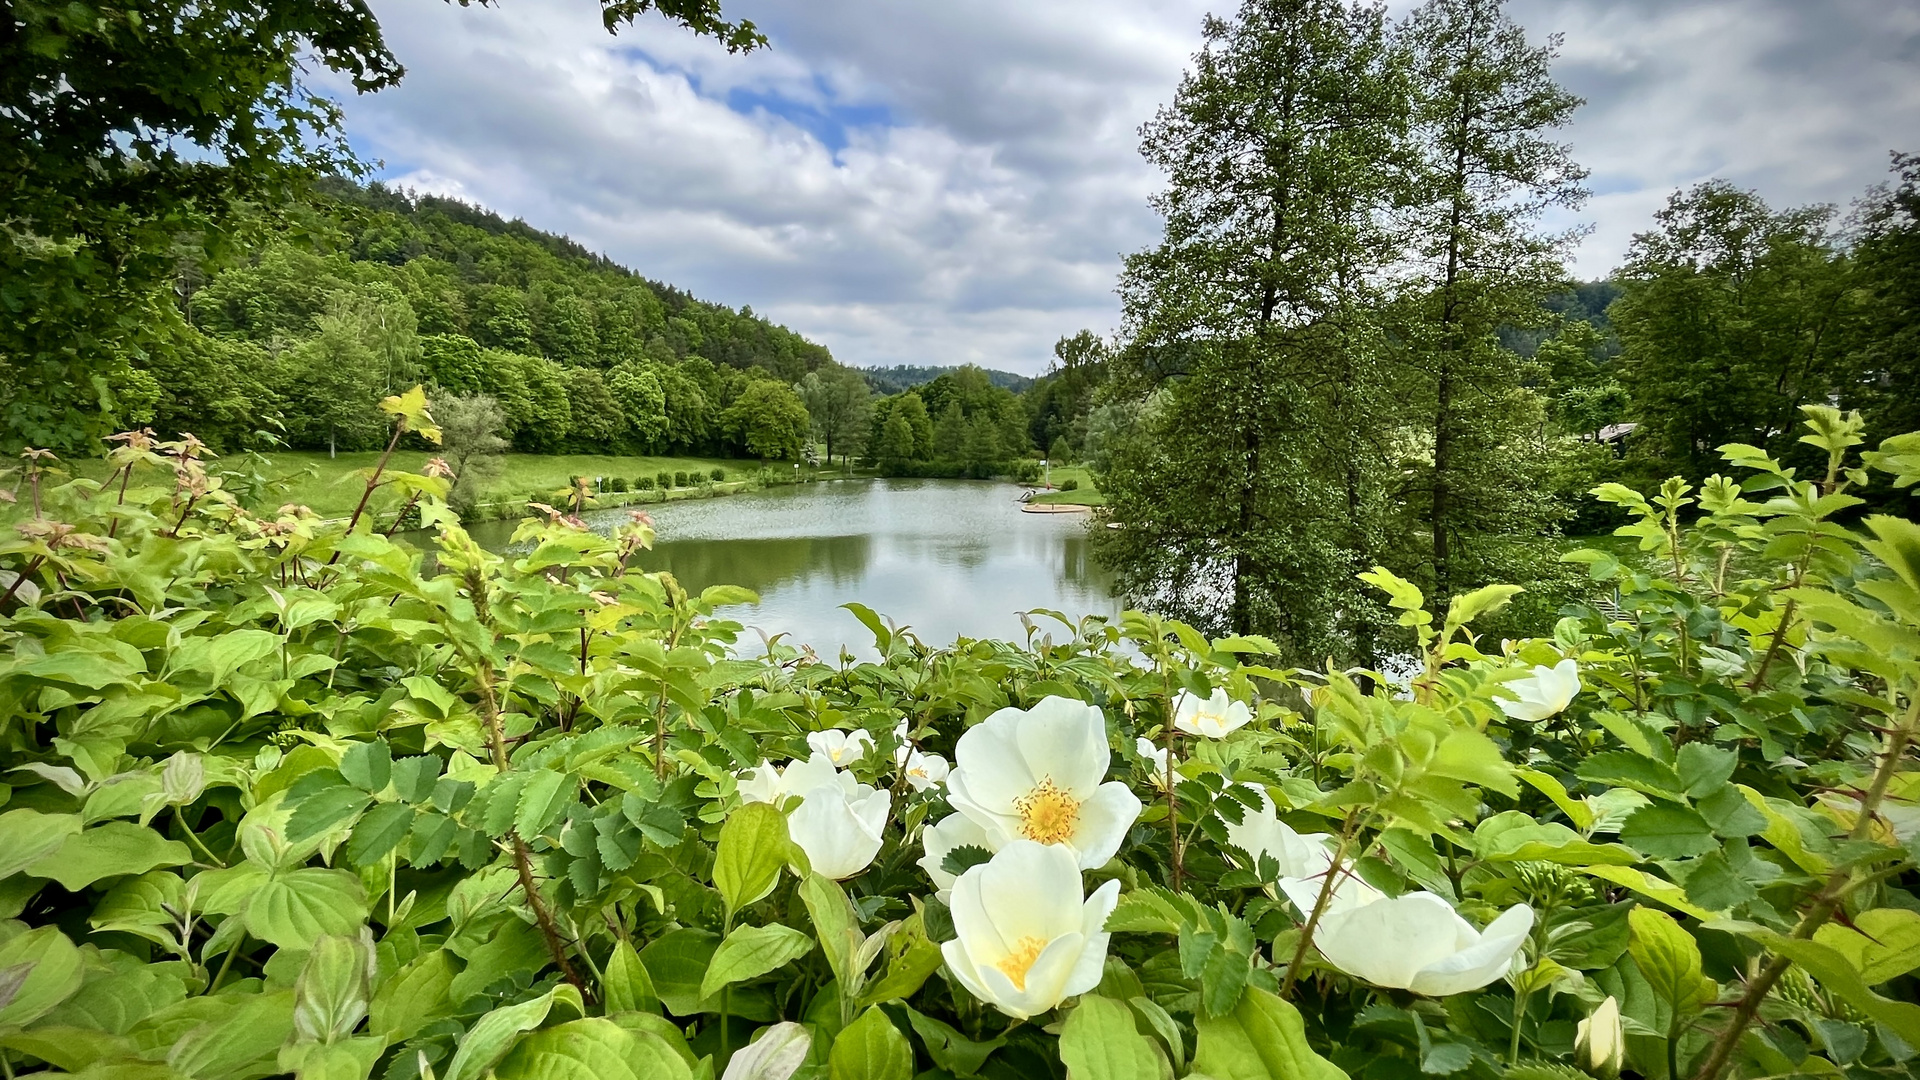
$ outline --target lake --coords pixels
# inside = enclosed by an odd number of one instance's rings
[[[656,547],[639,560],[646,570],[669,570],[691,592],[715,584],[743,585],[761,596],[758,604],[725,609],[729,616],[770,635],[783,632],[830,658],[844,645],[866,656],[873,637],[841,604],[856,600],[908,627],[929,644],[948,645],[958,636],[1024,639],[1017,612],[1046,607],[1069,615],[1115,614],[1122,606],[1110,593],[1110,578],[1090,557],[1085,514],[1026,514],[1015,500],[1021,489],[1006,483],[938,480],[848,480],[789,486],[740,495],[645,506],[657,530]],[[505,550],[514,522],[488,522],[473,526],[475,539],[494,550]],[[587,521],[603,532],[626,520],[625,509],[589,512]],[[749,630],[739,643],[743,653],[761,651],[760,637]]]

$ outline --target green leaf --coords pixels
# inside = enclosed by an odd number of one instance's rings
[[[357,787],[336,782],[301,793],[287,822],[287,839],[292,843],[299,844],[325,833],[363,810],[370,801],[370,796]]]
[[[578,784],[572,775],[549,769],[540,769],[531,772],[519,795],[517,810],[514,820],[514,829],[523,839],[539,836],[561,817],[567,806],[574,801]]]
[[[1575,774],[1583,781],[1633,789],[1649,795],[1678,801],[1684,786],[1674,769],[1657,760],[1637,753],[1611,751],[1593,755],[1582,762]]]
[[[888,940],[886,948],[887,961],[883,976],[867,986],[861,994],[857,1004],[864,1006],[897,999],[904,1000],[916,992],[935,971],[939,970],[942,960],[941,948],[926,935],[922,915],[917,914],[904,921]]]
[[[830,1080],[910,1080],[913,1075],[913,1052],[909,1043],[878,1006],[868,1009],[838,1034],[832,1046],[828,1060]]]
[[[1713,1000],[1718,986],[1702,974],[1701,953],[1695,940],[1671,916],[1650,908],[1638,907],[1629,913],[1630,932],[1629,953],[1654,991],[1679,1014],[1690,1014]]]
[[[1890,1029],[1910,1046],[1920,1045],[1920,1005],[1881,997],[1870,989],[1861,972],[1839,951],[1817,941],[1791,938],[1773,931],[1761,929],[1750,935],[1776,952],[1799,964],[1817,979],[1822,987]]]
[[[807,908],[823,952],[831,968],[843,986],[852,985],[859,973],[853,971],[853,958],[863,938],[850,902],[839,884],[818,874],[810,874],[801,882],[799,893]]]
[[[1627,820],[1620,832],[1621,840],[1643,853],[1658,858],[1675,858],[1699,855],[1719,849],[1721,845],[1704,818],[1698,812],[1686,807],[1667,804],[1650,804],[1635,811]]]
[[[722,826],[717,842],[712,881],[725,902],[728,921],[737,912],[767,896],[777,884],[782,869],[788,862],[787,854],[790,843],[785,816],[770,803],[748,803],[732,813]]]
[[[1005,1044],[1006,1040],[1004,1036],[981,1042],[969,1040],[957,1030],[941,1021],[924,1015],[908,1006],[906,1011],[910,1024],[921,1039],[924,1046],[935,1065],[959,1077],[968,1077],[976,1074],[993,1052]]]
[[[945,872],[956,877],[976,865],[983,865],[991,860],[991,853],[984,848],[976,845],[958,845],[947,852],[942,862],[941,869]]]
[[[1124,1004],[1100,996],[1086,995],[1068,1017],[1060,1033],[1059,1050],[1061,1060],[1067,1066],[1069,1080],[1160,1080],[1166,1061],[1151,1041],[1137,1030],[1132,1011]]]
[[[1688,870],[1685,885],[1687,896],[1695,903],[1706,909],[1717,911],[1729,910],[1754,898],[1757,894],[1756,888],[1735,870],[1722,851],[1714,851],[1692,862]]]
[[[1851,928],[1830,923],[1820,928],[1814,936],[1814,940],[1840,953],[1859,973],[1865,985],[1876,986],[1920,967],[1920,912],[1902,908],[1880,908],[1861,912],[1853,918]]]
[[[364,891],[358,877],[342,869],[301,868],[274,875],[258,887],[246,901],[244,916],[246,930],[255,937],[283,948],[309,948],[322,935],[355,935],[369,914]]]
[[[274,1058],[293,1031],[294,994],[290,992],[237,995],[222,1004],[218,1018],[203,1021],[182,1035],[166,1055],[166,1063],[181,1074],[201,1080],[217,1080],[238,1075],[264,1076],[277,1072]]]
[[[65,841],[81,829],[83,819],[77,814],[46,814],[30,808],[17,808],[0,815],[0,879],[12,876],[60,848]]]
[[[743,926],[733,929],[715,951],[700,984],[700,998],[709,998],[725,986],[753,979],[784,966],[812,951],[815,942],[809,935],[784,925],[774,924],[765,926]]]
[[[367,1014],[370,994],[370,971],[375,962],[373,942],[370,935],[350,937],[328,935],[317,939],[295,984],[294,1028],[296,1040],[329,1043],[348,1038]]]
[[[1733,785],[1724,785],[1712,793],[1697,800],[1696,807],[1716,836],[1728,839],[1743,838],[1766,832],[1769,824],[1766,816],[1754,807],[1740,788]]]
[[[606,966],[603,987],[603,996],[609,1013],[636,1011],[654,1013],[660,1010],[660,1002],[647,969],[629,942],[622,940],[616,944]]]
[[[452,1013],[454,1003],[449,1000],[450,987],[456,972],[453,955],[444,949],[434,949],[411,960],[379,987],[369,1006],[369,1030],[384,1037],[392,1044],[410,1039],[429,1023]]]
[[[390,751],[386,743],[377,739],[353,744],[340,759],[339,770],[348,783],[371,795],[377,793],[388,786],[392,764]]]
[[[500,1080],[691,1080],[693,1074],[687,1064],[664,1039],[648,1032],[628,1029],[606,1018],[586,1018],[524,1036],[499,1063],[493,1074]]]
[[[493,1010],[478,1019],[459,1041],[457,1051],[440,1080],[479,1080],[505,1056],[522,1033],[532,1030],[545,1020],[557,998],[572,1005],[576,1013],[584,1011],[577,990],[564,982],[547,993],[527,1001]]]
[[[49,1012],[81,988],[85,976],[79,949],[55,927],[44,926],[18,934],[0,943],[0,987],[11,987],[11,993],[0,988],[0,1030],[25,1026]]]
[[[442,763],[439,758],[431,755],[420,755],[399,759],[392,764],[391,781],[397,795],[403,800],[412,804],[420,804],[430,799],[439,780]]]
[[[1456,626],[1465,626],[1482,615],[1495,613],[1505,607],[1513,597],[1525,591],[1521,586],[1496,584],[1482,587],[1470,593],[1453,597],[1450,603],[1446,623]]]
[[[1230,1016],[1195,1019],[1198,1040],[1192,1070],[1215,1080],[1347,1080],[1347,1073],[1313,1051],[1307,1040],[1303,1021],[1295,1007],[1267,991],[1250,987]]]
[[[1520,811],[1506,811],[1484,820],[1474,829],[1475,851],[1482,859],[1493,861],[1544,861],[1567,865],[1631,865],[1641,860],[1636,853],[1618,844],[1593,844],[1571,829],[1558,823],[1539,823]]]
[[[155,830],[124,821],[112,821],[67,837],[56,851],[43,857],[27,868],[29,874],[54,880],[71,892],[77,892],[98,881],[113,877],[143,874],[156,868],[184,865],[192,861],[192,852],[185,843],[166,839]]]
[[[1738,752],[1692,741],[1679,748],[1676,760],[1676,770],[1686,795],[1697,798],[1712,794],[1726,786],[1738,764]]]
[[[412,807],[404,803],[382,803],[375,806],[356,823],[347,850],[348,859],[356,866],[367,866],[381,861],[404,839],[414,823],[415,813]]]

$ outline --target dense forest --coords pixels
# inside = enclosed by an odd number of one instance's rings
[[[368,449],[385,439],[378,399],[421,381],[448,395],[485,395],[497,405],[505,435],[516,450],[793,456],[808,429],[792,385],[833,362],[827,350],[744,309],[737,312],[643,278],[571,242],[457,201],[334,180],[320,184],[313,199],[289,211],[299,229],[254,246],[212,270],[183,261],[161,341],[134,361],[118,397],[128,419],[167,432],[191,431],[216,449],[258,445],[264,439],[307,448]]]

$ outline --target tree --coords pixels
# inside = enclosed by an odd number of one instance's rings
[[[871,422],[871,392],[864,377],[857,371],[836,365],[807,374],[798,385],[797,389],[814,423],[815,431],[824,442],[829,466],[837,447],[842,456],[850,456],[864,448]]]
[[[288,404],[289,432],[296,446],[326,446],[331,457],[340,448],[351,450],[371,448],[381,441],[389,424],[376,406],[383,394],[385,364],[370,342],[364,310],[345,294],[340,294],[329,311],[315,320],[318,335],[293,350],[286,372],[284,396]]]
[[[628,427],[627,417],[599,371],[591,368],[563,368],[568,400],[568,441],[576,452],[595,454],[611,453],[617,448],[615,444],[624,440]]]
[[[469,515],[478,504],[489,485],[499,474],[499,455],[511,446],[501,435],[507,420],[495,400],[483,394],[449,394],[434,399],[432,406],[433,415],[442,433],[440,455],[447,463],[454,477],[447,499],[448,504],[463,517]]]
[[[453,334],[433,334],[420,337],[421,361],[428,379],[438,387],[459,394],[470,394],[478,391],[484,382],[483,358],[480,346],[469,337]]]
[[[1433,595],[1442,597],[1490,580],[1530,580],[1503,576],[1489,561],[1552,524],[1512,513],[1534,492],[1529,467],[1541,454],[1521,439],[1512,409],[1522,380],[1519,359],[1499,345],[1499,329],[1540,319],[1544,300],[1564,287],[1562,253],[1570,237],[1543,233],[1538,223],[1546,209],[1579,205],[1585,173],[1547,133],[1567,123],[1581,101],[1553,82],[1550,69],[1557,40],[1536,47],[1503,11],[1503,0],[1430,0],[1411,15],[1399,33],[1413,57],[1414,138],[1408,192],[1412,274],[1406,275],[1394,326],[1413,378],[1408,394],[1429,408],[1433,459],[1423,482]]]
[[[299,74],[307,62],[343,75],[361,93],[392,84],[402,73],[367,6],[314,0],[226,0],[134,10],[110,0],[9,4],[0,33],[0,219],[8,223],[6,242],[0,242],[0,306],[17,314],[0,321],[0,443],[77,448],[113,428],[112,376],[165,330],[158,313],[186,240],[190,256],[207,259],[225,249],[255,207],[286,207],[313,176],[356,167],[339,131],[337,105],[305,90]]]
[[[1167,222],[1161,244],[1129,258],[1120,284],[1130,342],[1110,360],[1117,394],[1156,403],[1139,414],[1143,434],[1099,451],[1109,467],[1101,484],[1118,530],[1097,530],[1093,542],[1126,591],[1211,628],[1280,635],[1303,656],[1323,656],[1332,645],[1334,613],[1361,610],[1351,575],[1369,565],[1362,518],[1378,512],[1379,455],[1355,440],[1392,429],[1369,414],[1389,400],[1379,388],[1364,311],[1365,286],[1395,255],[1380,219],[1394,194],[1388,168],[1402,143],[1406,98],[1380,9],[1328,0],[1246,0],[1232,21],[1209,17],[1203,25],[1205,43],[1174,97],[1143,129],[1143,154],[1167,173],[1167,188],[1153,200]],[[1355,477],[1351,500],[1341,492],[1348,475]]]
[[[899,410],[892,410],[884,423],[880,433],[873,443],[873,454],[882,472],[888,475],[899,475],[905,472],[915,456],[915,442],[912,428],[903,412]]]
[[[1920,154],[1893,154],[1894,183],[1872,190],[1861,202],[1856,212],[1858,239],[1854,253],[1856,277],[1863,297],[1862,325],[1852,366],[1861,374],[1842,394],[1860,405],[1867,418],[1869,436],[1875,440],[1920,429]]]
[[[607,384],[622,412],[630,438],[644,452],[655,452],[666,444],[668,432],[666,397],[659,378],[651,366],[644,363],[624,362],[609,370]]]
[[[934,425],[933,440],[933,458],[945,462],[956,462],[960,460],[969,429],[967,420],[958,401],[950,400]]]
[[[784,460],[797,458],[808,441],[812,424],[805,405],[791,389],[778,382],[754,380],[723,414],[722,423],[731,438],[749,454],[767,460]]]
[[[1820,403],[1856,384],[1846,354],[1855,295],[1847,264],[1829,230],[1834,208],[1815,206],[1776,212],[1756,193],[1716,179],[1673,194],[1655,217],[1655,227],[1636,236],[1619,278],[1625,292],[1609,311],[1622,343],[1621,369],[1641,425],[1640,444],[1657,456],[1659,473],[1678,472],[1696,481],[1717,468],[1720,445],[1740,441],[1783,453],[1793,448],[1801,404]]]

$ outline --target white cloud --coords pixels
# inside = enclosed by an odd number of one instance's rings
[[[507,0],[493,8],[377,0],[390,44],[410,70],[400,88],[347,102],[349,136],[398,183],[470,199],[585,243],[650,277],[784,321],[855,364],[976,362],[1029,373],[1045,368],[1053,340],[1087,325],[1104,332],[1119,323],[1113,288],[1122,255],[1154,243],[1159,224],[1145,203],[1160,177],[1137,156],[1137,127],[1169,98],[1199,37],[1201,0],[973,0],[965,4],[730,1],[728,14],[753,18],[773,37],[773,48],[739,57],[652,18],[609,38],[590,0]],[[1673,187],[1718,174],[1756,187],[1778,204],[1846,200],[1885,173],[1885,151],[1920,134],[1920,0],[1514,0],[1514,15],[1537,33],[1566,32],[1561,78],[1590,100],[1565,136],[1593,173],[1596,197],[1568,223],[1593,222],[1577,270],[1604,274]]]

